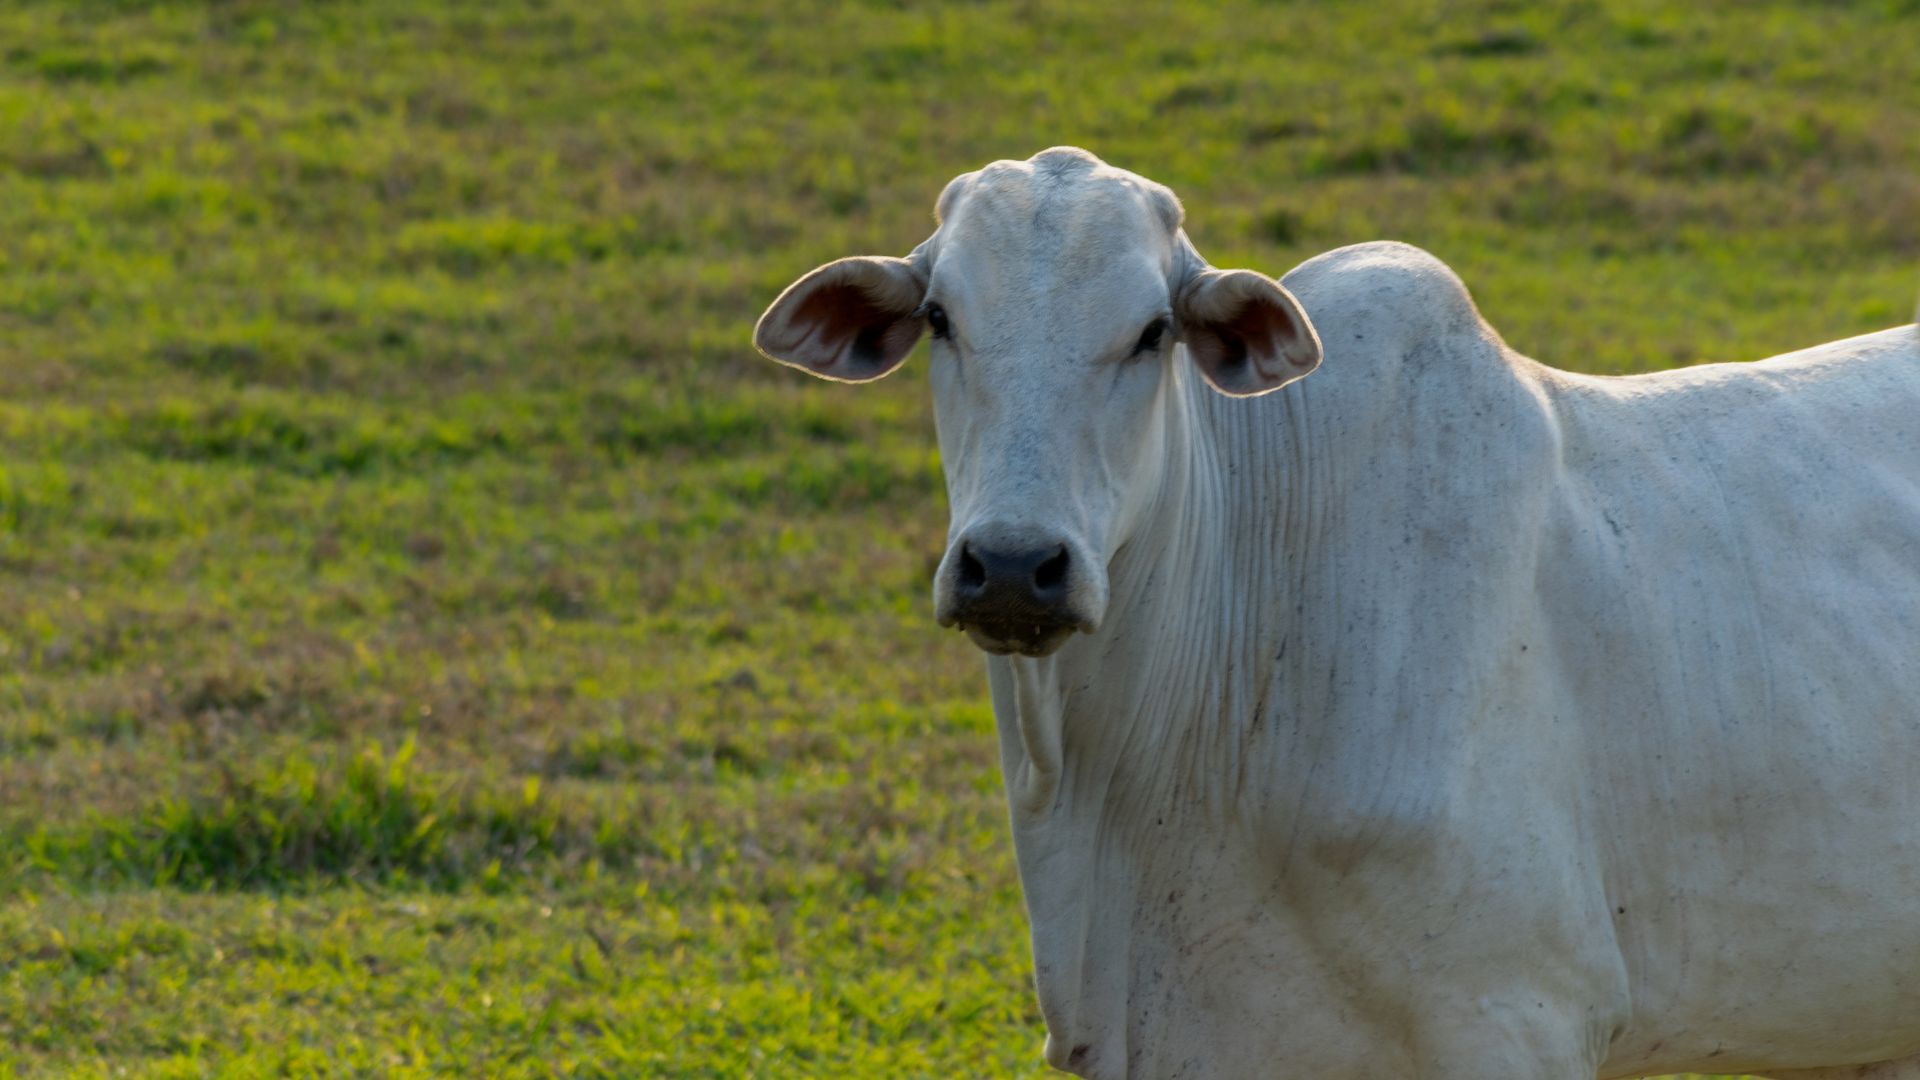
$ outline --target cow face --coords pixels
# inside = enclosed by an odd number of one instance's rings
[[[1192,435],[1174,419],[1180,347],[1214,389],[1234,397],[1267,393],[1311,371],[1320,359],[1319,339],[1292,296],[1263,274],[1208,269],[1184,238],[1179,203],[1165,187],[1108,166],[1083,151],[1056,148],[1024,162],[1001,161],[952,181],[938,202],[939,229],[907,259],[860,257],[831,262],[796,282],[769,308],[756,330],[755,344],[770,357],[843,382],[876,379],[901,363],[923,332],[931,335],[931,384],[951,511],[949,545],[935,578],[936,617],[990,652],[1046,656],[1078,632],[1096,633],[1106,612],[1111,558],[1152,512],[1176,441]]]

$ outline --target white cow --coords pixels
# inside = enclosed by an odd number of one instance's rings
[[[985,648],[1051,1064],[1086,1077],[1552,1080],[1698,1071],[1792,1077],[1920,1078],[1920,332],[1906,326],[1759,362],[1605,379],[1548,369],[1508,349],[1446,265],[1393,242],[1358,245],[1313,258],[1283,279],[1209,268],[1188,242],[1171,192],[1075,149],[1055,149],[958,177],[938,200],[938,230],[907,258],[844,258],[798,280],[760,320],[755,343],[773,358],[840,381],[885,375],[930,328],[933,395],[953,521],[935,589],[937,614]]]

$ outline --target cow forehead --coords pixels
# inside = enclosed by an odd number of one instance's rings
[[[1133,308],[1163,303],[1176,249],[1181,210],[1172,193],[1159,184],[1105,164],[1083,151],[1057,147],[1026,161],[1001,161],[956,179],[939,201],[940,226],[934,270],[935,293],[957,293],[1003,310],[1009,300],[1027,308],[1036,302],[1066,300],[1078,293],[1096,297],[1118,317],[1134,317]]]

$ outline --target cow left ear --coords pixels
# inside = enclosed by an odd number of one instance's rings
[[[878,378],[894,370],[910,353],[921,334],[924,320],[919,310],[927,285],[915,263],[901,258],[860,256],[841,259],[817,268],[789,286],[764,313],[754,330],[754,346],[769,358],[835,381],[862,382]]]
[[[1219,392],[1236,398],[1270,393],[1316,369],[1323,353],[1316,331],[1293,295],[1274,280],[1251,270],[1206,270],[1199,273],[1182,293],[1175,310],[1188,352],[1208,382]]]

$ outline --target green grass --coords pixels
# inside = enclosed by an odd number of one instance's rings
[[[1197,244],[1217,263],[1281,271],[1323,248],[1385,236],[1423,244],[1457,267],[1515,346],[1558,365],[1611,373],[1769,354],[1906,321],[1920,283],[1920,6],[1909,0],[1727,6],[1632,3],[1299,5],[678,3],[666,0],[18,2],[0,7],[0,1075],[1038,1076],[1039,1036],[979,659],[930,623],[925,593],[946,523],[920,365],[871,388],[827,387],[756,359],[750,323],[793,276],[844,253],[903,253],[927,233],[931,200],[953,173],[1071,141],[1177,188]]]

